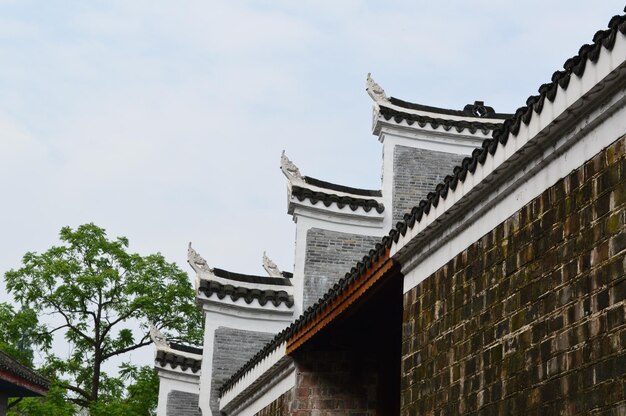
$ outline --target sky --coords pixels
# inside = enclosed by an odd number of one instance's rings
[[[59,1],[0,0],[0,272],[18,267],[27,251],[42,252],[57,243],[60,228],[92,222],[106,229],[111,237],[128,236],[131,251],[147,254],[159,252],[191,274],[185,258],[190,240],[211,266],[244,273],[263,274],[261,258],[264,250],[283,270],[293,270],[295,225],[287,213],[286,180],[278,168],[282,149],[305,175],[353,187],[380,188],[381,145],[371,133],[371,101],[364,89],[367,72],[392,96],[417,103],[456,109],[480,99],[500,112],[513,112],[571,56],[616,14],[622,14],[622,1],[543,0],[515,1],[312,1],[157,1],[153,0]],[[0,302],[9,299],[0,283]]]

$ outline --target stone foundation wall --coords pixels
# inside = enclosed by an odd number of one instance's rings
[[[375,237],[331,231],[315,228],[311,228],[307,233],[304,279],[304,301],[303,310],[314,304],[320,298],[361,259],[373,248],[376,243],[380,241],[380,237]]]
[[[512,414],[626,414],[626,259],[626,174],[625,139],[621,138],[549,189],[404,295],[401,414],[472,414],[489,415]]]
[[[397,145],[394,149],[393,157],[394,161],[393,198],[393,225],[402,219],[404,214],[408,212],[430,193],[435,189],[436,185],[443,181],[446,175],[451,174],[455,166],[459,165],[465,156],[451,153],[433,151]]]

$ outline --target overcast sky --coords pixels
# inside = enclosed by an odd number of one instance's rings
[[[519,1],[270,1],[22,1],[0,0],[0,271],[17,267],[26,251],[43,251],[58,241],[59,228],[93,222],[107,229],[110,236],[127,235],[133,250],[145,255],[158,251],[187,271],[186,251],[189,240],[211,265],[243,273],[262,273],[261,258],[263,250],[283,269],[292,271],[295,226],[286,211],[286,181],[278,168],[282,148],[304,174],[353,187],[379,188],[381,145],[371,133],[371,101],[364,89],[368,71],[389,94],[413,102],[456,109],[480,99],[500,112],[514,111],[599,29],[604,29],[612,15],[622,13],[623,1],[541,0]],[[8,299],[0,286],[0,300]]]

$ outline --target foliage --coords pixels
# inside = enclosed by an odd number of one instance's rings
[[[39,398],[26,398],[22,400],[19,399],[9,404],[10,408],[8,416],[74,416],[76,413],[76,406],[69,400],[66,389],[62,387],[58,381],[53,381],[46,396]]]
[[[174,264],[166,262],[161,254],[142,256],[127,252],[128,240],[122,237],[112,240],[108,239],[105,230],[93,224],[85,224],[74,230],[68,227],[61,229],[60,236],[63,245],[53,247],[41,254],[27,252],[23,259],[23,267],[5,273],[6,287],[23,309],[25,321],[32,314],[49,314],[57,324],[46,326],[35,324],[37,338],[45,356],[44,371],[56,377],[59,397],[68,392],[67,399],[80,408],[89,408],[91,414],[116,414],[106,403],[113,403],[131,410],[131,405],[146,406],[142,412],[125,414],[146,414],[147,400],[155,401],[154,376],[148,369],[138,369],[127,366],[123,376],[130,385],[124,395],[125,383],[122,379],[108,376],[101,367],[110,359],[150,344],[149,325],[153,324],[170,338],[196,343],[200,341],[202,328],[201,315],[194,303],[194,294],[187,275]],[[50,348],[52,335],[63,336],[70,352],[65,356]],[[0,335],[6,326],[0,322]],[[20,338],[19,330],[12,338]]]
[[[125,396],[111,397],[106,400],[100,400],[89,409],[92,416],[135,416],[152,415],[156,413],[156,409],[159,386],[159,379],[154,369],[147,366],[138,367],[129,365],[125,365],[122,369],[121,376],[123,380],[131,380],[131,384],[127,387]]]
[[[12,357],[21,363],[28,366],[32,366],[33,356],[33,346],[37,344],[44,346],[49,345],[50,338],[39,334],[45,333],[45,329],[39,325],[36,313],[34,310],[26,308],[16,312],[13,306],[7,303],[0,303],[0,350],[7,353]]]

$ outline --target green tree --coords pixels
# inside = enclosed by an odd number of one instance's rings
[[[50,341],[49,337],[38,336],[45,332],[45,328],[39,325],[36,313],[34,310],[26,308],[16,312],[13,306],[8,303],[0,303],[0,350],[7,353],[12,357],[24,365],[32,367],[34,348],[37,344],[47,345]]]
[[[50,314],[59,325],[48,325],[37,330],[45,356],[44,373],[58,375],[59,387],[71,393],[66,398],[79,407],[96,409],[104,403],[98,404],[100,397],[105,401],[123,398],[124,383],[119,378],[111,377],[103,372],[103,365],[109,360],[150,344],[149,327],[151,323],[173,339],[194,342],[200,342],[202,332],[201,315],[194,303],[194,293],[187,275],[174,264],[166,262],[161,254],[142,256],[128,252],[128,239],[121,237],[109,241],[104,229],[92,224],[84,224],[75,229],[66,227],[61,230],[60,239],[64,244],[53,247],[41,254],[27,253],[23,258],[23,266],[17,270],[11,270],[5,274],[6,287],[23,309],[38,314]],[[67,355],[60,355],[50,348],[51,336],[62,334],[69,346]],[[135,374],[146,375],[136,370]]]
[[[76,407],[69,399],[67,391],[58,380],[52,380],[48,393],[45,398],[34,398],[16,399],[9,403],[10,412],[9,413],[10,416],[73,416],[76,414]]]
[[[122,380],[130,383],[126,388],[126,394],[115,397],[111,397],[106,400],[101,400],[91,407],[91,416],[140,416],[149,414],[152,415],[156,413],[156,409],[159,386],[159,381],[158,376],[153,368],[146,366],[138,367],[130,365],[123,365],[120,374]]]

